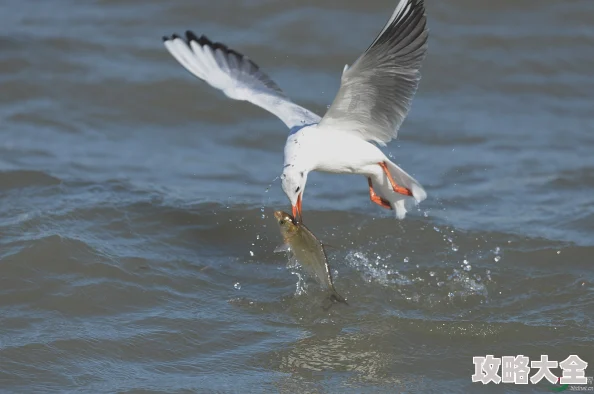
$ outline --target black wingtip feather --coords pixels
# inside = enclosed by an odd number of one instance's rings
[[[192,31],[188,30],[185,33],[187,41],[189,42],[194,41],[198,41],[198,38]]]
[[[187,30],[185,33],[185,37],[181,37],[177,34],[173,34],[170,38],[166,37],[162,37],[164,41],[174,40],[178,38],[182,39],[191,50],[191,43],[194,42],[202,47],[207,46],[214,51],[218,50],[222,52],[227,56],[232,56],[237,58],[238,63],[243,62],[247,62],[250,66],[252,74],[253,73],[260,71],[260,67],[249,58],[241,53],[227,47],[226,45],[219,42],[213,42],[206,36],[202,34],[199,38],[192,30]],[[282,95],[283,93],[281,89],[271,80],[264,74],[257,77],[268,87],[276,91]]]
[[[219,42],[214,42],[204,35],[198,37],[195,33],[190,30],[185,32],[186,40],[188,44],[193,41],[197,43],[202,47],[207,46],[214,50],[220,50],[228,55],[232,55],[250,62],[251,65],[257,70],[259,70],[259,66],[252,61],[246,56],[239,52],[229,48],[228,46]]]
[[[388,44],[391,46],[390,51],[397,53],[402,58],[409,56],[415,57],[418,61],[422,61],[425,55],[427,43],[426,20],[426,13],[423,0],[407,0],[411,7],[408,11],[404,19],[400,18],[396,19],[375,39],[367,50],[368,51],[375,47]]]

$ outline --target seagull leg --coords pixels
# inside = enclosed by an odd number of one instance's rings
[[[389,209],[391,210],[392,208],[389,202],[385,199],[381,197],[376,194],[373,188],[371,179],[369,178],[368,177],[369,192],[371,201],[375,203],[384,208]]]
[[[401,186],[400,186],[395,182],[390,173],[385,162],[381,162],[379,163],[378,163],[385,173],[394,191],[394,192],[407,196],[413,196],[413,194],[411,190],[405,187]]]

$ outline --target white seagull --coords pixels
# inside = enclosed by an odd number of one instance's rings
[[[283,190],[291,202],[295,219],[302,221],[302,200],[309,171],[336,173],[360,174],[367,177],[371,201],[387,209],[393,209],[399,219],[404,219],[409,202],[418,203],[426,199],[426,192],[417,181],[386,157],[379,148],[397,137],[397,133],[408,112],[421,76],[419,70],[426,54],[428,34],[423,0],[400,0],[387,23],[370,46],[352,65],[344,68],[338,93],[323,118],[291,101],[273,81],[249,58],[219,43],[214,43],[204,36],[198,37],[189,30],[183,38],[175,34],[163,39],[165,47],[176,60],[191,73],[232,99],[247,101],[259,106],[280,118],[290,130],[284,150],[284,169],[281,177]]]

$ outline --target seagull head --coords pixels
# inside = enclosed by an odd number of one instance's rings
[[[293,216],[297,222],[302,222],[302,197],[305,187],[307,179],[308,171],[300,169],[292,165],[287,165],[284,170],[281,176],[282,188],[289,199],[292,206],[292,210]]]

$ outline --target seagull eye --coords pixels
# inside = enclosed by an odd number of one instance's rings
[[[300,188],[300,187],[301,186],[297,187],[295,191],[296,193],[299,192]]]
[[[284,225],[285,224],[285,220],[283,219],[281,219],[279,223],[282,225]]]

